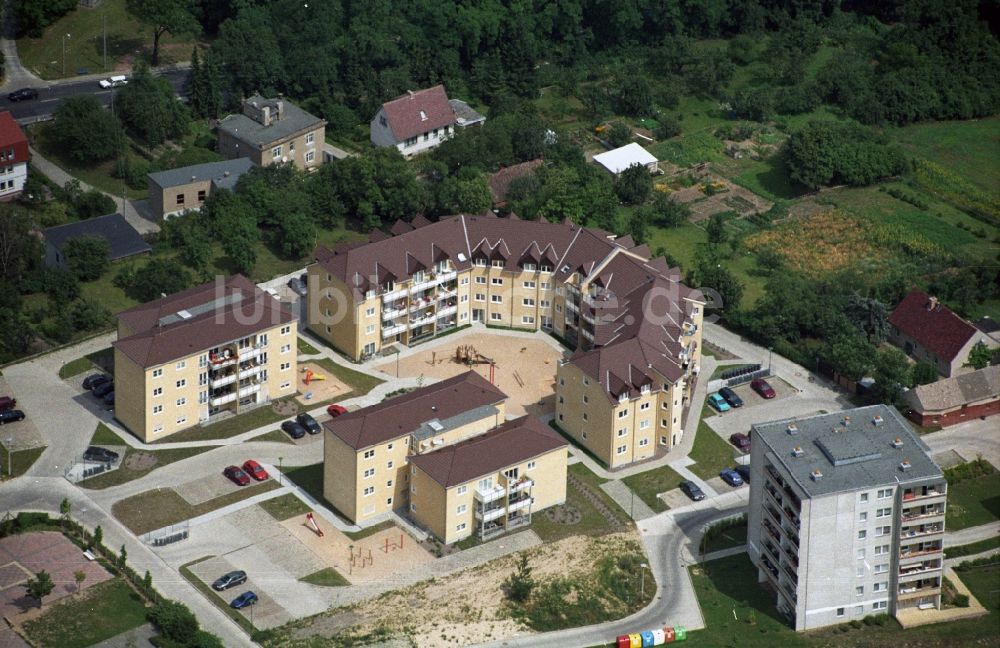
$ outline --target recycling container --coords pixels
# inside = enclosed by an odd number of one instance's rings
[[[631,638],[627,635],[617,636],[616,648],[631,648]]]
[[[654,637],[652,631],[645,631],[641,633],[642,643],[642,648],[651,648],[654,644]]]
[[[686,629],[682,626],[678,626],[674,628],[675,634],[675,641],[685,641],[687,637]]]
[[[664,636],[664,644],[675,642],[675,632],[673,627],[668,626],[663,628]]]
[[[633,633],[629,635],[631,643],[631,648],[642,648],[642,639],[640,634],[636,633]]]
[[[656,646],[663,645],[665,642],[665,634],[662,628],[658,629],[655,629],[652,631],[654,636],[654,641],[653,645]]]

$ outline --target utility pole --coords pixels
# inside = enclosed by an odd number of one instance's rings
[[[62,76],[65,76],[66,72],[66,46],[65,48],[66,39],[69,39],[71,35],[68,32],[62,39]]]
[[[107,63],[107,53],[106,30],[106,12],[102,14],[102,28],[103,50],[103,66],[105,72],[108,68]]]

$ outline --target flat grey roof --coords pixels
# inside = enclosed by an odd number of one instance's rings
[[[105,215],[48,228],[42,232],[47,242],[60,250],[72,239],[87,236],[101,238],[109,243],[109,260],[117,260],[130,256],[151,251],[151,247],[131,224],[119,213]]]
[[[267,146],[274,142],[280,141],[296,133],[306,129],[322,127],[325,121],[299,108],[287,100],[284,100],[282,119],[274,121],[268,127],[241,113],[229,115],[220,121],[218,129],[226,132],[242,142],[259,147]],[[273,100],[257,99],[266,103]]]
[[[478,123],[485,122],[486,117],[474,109],[466,102],[459,99],[449,99],[449,103],[455,113],[457,123],[463,127]]]
[[[943,478],[942,472],[928,454],[929,449],[893,408],[882,404],[834,413],[762,423],[752,425],[752,444],[762,443],[774,454],[777,461],[809,497],[895,484]],[[905,460],[910,465],[905,471],[900,466]],[[819,471],[819,478],[813,479],[814,471]]]
[[[253,165],[249,158],[244,157],[234,159],[188,166],[148,174],[149,178],[162,189],[186,185],[194,182],[211,180],[221,188],[232,188],[239,177],[250,169]]]

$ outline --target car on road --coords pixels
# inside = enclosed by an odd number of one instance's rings
[[[723,387],[717,393],[733,408],[740,408],[744,403],[740,397],[735,392],[735,391],[728,387]]]
[[[223,591],[229,588],[245,583],[247,579],[247,575],[245,571],[241,570],[236,570],[227,573],[220,577],[212,583],[212,588],[217,591]]]
[[[730,410],[730,407],[724,398],[717,393],[713,393],[708,396],[708,404],[719,412],[725,412]]]
[[[328,415],[334,418],[349,412],[344,406],[336,404],[331,404],[326,409]]]
[[[37,99],[39,95],[38,91],[33,88],[22,88],[8,94],[8,100],[11,102],[30,100]]]
[[[16,405],[17,402],[15,398],[8,396],[0,396],[0,411],[5,410],[13,409]]]
[[[300,439],[305,436],[306,432],[305,428],[296,421],[286,421],[281,424],[281,429],[294,439]]]
[[[259,463],[251,459],[246,461],[245,461],[242,467],[243,471],[258,481],[263,481],[268,479],[268,474],[264,468]]]
[[[108,89],[127,85],[128,81],[127,77],[123,75],[116,75],[99,81],[100,88]]]
[[[740,476],[744,483],[750,483],[750,470],[749,466],[743,465],[737,465],[734,469]]]
[[[766,380],[759,378],[753,380],[751,383],[751,388],[761,396],[766,399],[770,399],[775,398],[776,393]]]
[[[102,398],[110,392],[114,391],[114,385],[113,381],[107,381],[103,382],[96,387],[92,389],[92,394],[97,398]]]
[[[684,481],[680,483],[680,489],[689,497],[694,501],[700,501],[705,499],[705,495],[698,485],[691,481]]]
[[[109,406],[113,406],[115,402],[115,393],[113,390],[104,395],[103,400],[104,404]]]
[[[296,417],[296,421],[310,434],[316,434],[320,433],[322,429],[318,422],[312,416],[307,413],[301,413]]]
[[[26,416],[23,411],[15,409],[7,410],[0,411],[0,424],[10,423],[24,420]]]
[[[250,483],[250,478],[242,469],[234,465],[230,465],[224,469],[224,475],[239,486],[244,486]]]
[[[749,453],[751,449],[751,441],[749,435],[742,433],[732,433],[729,438],[730,443],[739,449],[742,453]]]
[[[119,454],[115,452],[99,446],[89,446],[83,454],[84,460],[88,461],[106,463],[112,463],[118,460]]]
[[[297,294],[301,296],[306,296],[308,292],[306,284],[300,277],[294,277],[289,280],[287,284],[290,289]]]
[[[739,472],[732,468],[728,468],[721,471],[719,475],[722,479],[725,482],[731,486],[736,487],[742,486],[744,482]]]
[[[82,385],[83,389],[92,390],[101,384],[112,381],[111,377],[106,374],[100,373],[96,373],[88,376],[83,380]]]
[[[258,600],[257,595],[252,591],[246,591],[235,598],[230,604],[231,607],[235,609],[241,609],[255,604]]]

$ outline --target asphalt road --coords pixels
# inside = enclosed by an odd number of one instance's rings
[[[64,99],[69,97],[89,94],[97,97],[104,107],[110,104],[113,90],[102,90],[97,79],[90,78],[80,81],[54,84],[47,86],[36,86],[40,96],[35,100],[12,102],[8,100],[6,93],[0,99],[0,110],[9,110],[16,119],[30,121],[51,116]],[[158,74],[170,81],[178,94],[182,96],[189,69],[166,70]]]

